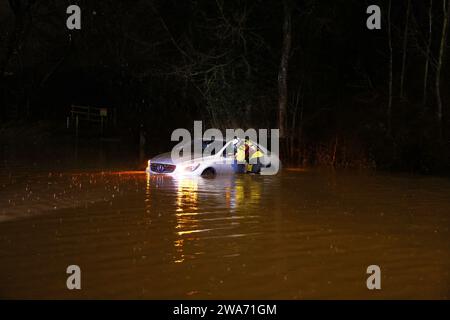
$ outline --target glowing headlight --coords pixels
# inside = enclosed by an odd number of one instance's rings
[[[200,165],[200,163],[196,163],[196,164],[189,165],[185,167],[184,168],[185,171],[192,172],[196,170]]]

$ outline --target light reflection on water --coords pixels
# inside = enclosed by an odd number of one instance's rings
[[[10,220],[0,223],[0,297],[29,297],[198,298],[285,298],[290,299],[313,298],[449,298],[450,290],[449,180],[436,178],[364,173],[345,173],[312,171],[286,171],[277,176],[220,176],[213,179],[164,177],[126,171],[44,174],[31,174],[24,180],[7,180],[0,197],[3,213]],[[79,264],[83,273],[83,290],[73,293],[65,289],[65,268],[70,264]],[[378,263],[383,271],[382,292],[370,292],[365,288],[366,267]],[[25,210],[31,209],[30,214],[21,214]]]

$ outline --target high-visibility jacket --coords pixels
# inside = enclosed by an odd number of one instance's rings
[[[263,153],[259,150],[255,151],[251,156],[250,159],[258,158],[263,157]]]
[[[239,146],[236,153],[236,160],[240,162],[244,162],[246,157],[246,144],[243,144]]]
[[[265,155],[258,149],[252,153],[250,157],[249,163],[246,164],[246,171],[249,172],[255,173],[259,173],[260,167],[261,166],[255,166],[256,162],[257,164],[257,159],[256,161],[254,160],[262,157]]]

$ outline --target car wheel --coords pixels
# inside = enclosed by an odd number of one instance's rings
[[[207,168],[202,172],[201,176],[205,178],[211,178],[215,177],[216,173],[215,169],[210,167],[208,168]]]

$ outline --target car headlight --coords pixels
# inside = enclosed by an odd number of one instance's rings
[[[185,167],[184,168],[185,171],[192,172],[196,170],[200,165],[200,163],[194,163],[196,164],[189,165]]]

